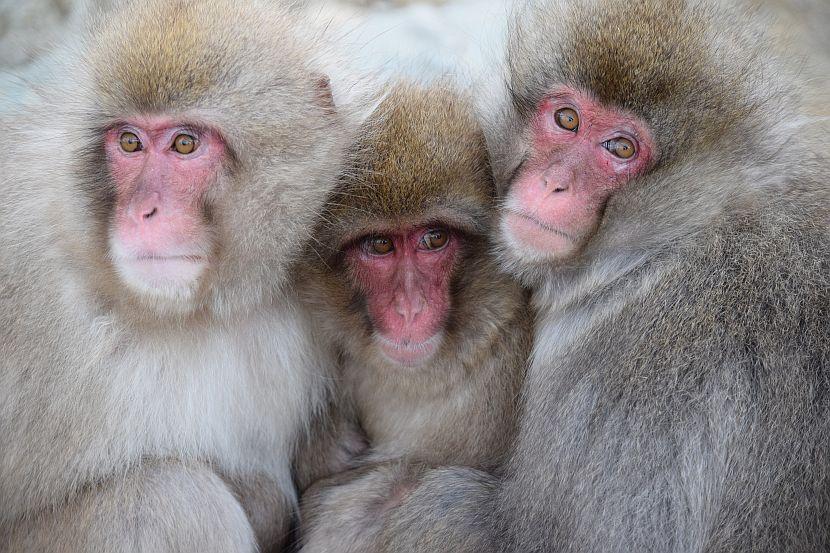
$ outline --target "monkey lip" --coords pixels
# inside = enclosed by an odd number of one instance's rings
[[[126,281],[138,289],[147,291],[163,289],[171,290],[189,286],[200,277],[208,263],[206,257],[196,254],[159,255],[142,253],[134,255],[124,256],[116,258],[116,265],[119,272]]]
[[[171,261],[174,262],[183,261],[181,262],[202,263],[206,260],[202,255],[181,255],[161,256],[149,254],[135,256],[132,261],[141,262],[158,262],[162,263]]]
[[[400,365],[407,366],[415,366],[428,360],[437,352],[443,337],[442,333],[439,332],[423,342],[401,341],[392,340],[379,334],[375,334],[375,339],[381,352],[388,360]]]
[[[511,209],[508,212],[508,218],[518,219],[526,223],[531,223],[545,231],[565,238],[573,242],[577,241],[572,235],[560,229],[550,225],[531,215],[522,211]]]
[[[130,259],[122,260],[127,265],[132,266],[142,272],[154,277],[169,277],[173,281],[186,280],[196,277],[207,264],[206,258],[200,255],[138,255]]]
[[[545,257],[567,255],[578,246],[578,241],[573,235],[550,225],[533,216],[521,211],[510,209],[502,223],[503,232],[519,244]]]

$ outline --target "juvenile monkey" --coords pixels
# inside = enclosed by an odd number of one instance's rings
[[[286,283],[331,189],[358,124],[358,113],[345,104],[336,105],[324,71],[325,44],[317,37],[302,35],[302,23],[268,1],[155,1],[134,3],[92,24],[79,49],[68,54],[67,65],[41,92],[42,104],[4,124],[0,144],[0,439],[0,541],[1,551],[264,551],[281,543],[296,502],[290,469],[297,444],[326,393],[328,349],[316,340],[309,316]]]
[[[534,347],[523,391],[524,409],[516,445],[499,479],[467,468],[377,470],[342,485],[326,508],[344,514],[331,523],[367,529],[354,551],[630,552],[823,551],[830,549],[830,271],[828,159],[803,131],[801,109],[784,70],[768,52],[761,21],[741,9],[712,0],[531,2],[514,22],[508,48],[506,85],[488,129],[488,143],[504,199],[499,234],[503,264],[533,289],[533,304],[538,310]],[[371,503],[348,504],[360,497],[396,498],[381,516]]]
[[[487,236],[495,210],[493,185],[483,135],[468,99],[447,85],[422,86],[403,84],[395,86],[368,122],[345,176],[327,206],[315,246],[320,254],[304,292],[325,331],[337,343],[342,361],[338,386],[353,404],[359,421],[377,456],[416,455],[419,459],[491,467],[510,441],[514,425],[515,404],[529,347],[530,317],[524,290],[508,276],[500,272],[489,249]]]
[[[430,464],[460,464],[491,471],[498,466],[514,435],[518,395],[530,346],[531,318],[526,294],[514,280],[499,271],[486,239],[494,214],[494,190],[483,135],[468,99],[447,86],[397,85],[366,124],[365,138],[356,145],[354,160],[325,212],[326,223],[318,233],[319,245],[326,245],[304,294],[315,304],[320,324],[341,349],[341,373],[336,387],[343,392],[344,409],[354,409],[354,416],[368,438],[372,460],[402,457]],[[345,481],[365,472],[365,468],[317,485],[303,500],[303,539],[318,541],[317,550],[348,550],[349,535],[331,531],[331,521],[340,515],[322,508],[332,483]]]

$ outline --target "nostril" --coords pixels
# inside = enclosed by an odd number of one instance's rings
[[[548,193],[563,192],[568,190],[568,186],[562,183],[552,184],[548,177],[543,177],[543,183],[544,189],[551,191]]]
[[[143,217],[144,219],[148,219],[154,216],[157,212],[158,211],[156,207],[153,207],[150,211],[144,214]]]

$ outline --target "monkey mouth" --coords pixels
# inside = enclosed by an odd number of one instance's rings
[[[443,333],[439,332],[434,335],[425,341],[419,342],[404,340],[392,340],[378,333],[374,334],[374,338],[381,352],[386,359],[394,364],[409,367],[416,366],[425,362],[432,358],[438,350],[443,338]]]
[[[143,254],[135,257],[130,261],[143,262],[158,262],[162,263],[171,261],[174,262],[180,261],[194,263],[204,263],[205,259],[204,256],[198,255],[180,255],[162,256],[150,254]]]
[[[507,214],[518,218],[526,222],[528,222],[545,231],[567,239],[572,242],[577,242],[576,238],[572,235],[558,228],[552,226],[525,212],[511,208],[507,210]]]
[[[128,286],[138,292],[156,297],[160,295],[180,298],[184,292],[188,296],[208,265],[208,261],[205,256],[197,254],[186,254],[164,255],[140,253],[140,254],[118,256],[114,258],[114,263],[118,273]]]

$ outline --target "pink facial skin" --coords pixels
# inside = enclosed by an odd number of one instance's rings
[[[110,239],[113,257],[120,275],[133,287],[145,292],[180,295],[182,290],[190,288],[207,266],[210,246],[208,232],[200,212],[200,200],[215,180],[220,169],[225,147],[219,135],[213,131],[186,126],[167,118],[132,119],[117,125],[106,133],[105,145],[110,171],[116,186],[115,217]],[[178,153],[174,148],[174,141],[181,133],[196,138],[196,148],[189,154]],[[122,133],[133,133],[141,142],[140,150],[125,152],[120,143]]]
[[[346,250],[346,260],[355,286],[363,293],[370,318],[375,330],[375,341],[382,353],[392,362],[407,366],[417,365],[429,359],[439,348],[450,307],[450,289],[451,279],[460,250],[460,237],[450,231],[448,241],[442,248],[431,250],[425,248],[421,239],[432,227],[419,227],[382,233],[393,242],[394,249],[389,253],[380,256],[372,252],[364,238]]]
[[[532,125],[532,155],[513,182],[506,203],[507,212],[502,225],[508,239],[537,256],[559,258],[569,257],[577,251],[598,227],[605,204],[610,196],[634,177],[648,170],[655,154],[654,142],[647,124],[639,118],[603,105],[586,94],[565,86],[556,89],[540,105]],[[604,146],[609,140],[626,138],[635,145],[635,154],[626,160],[615,155]],[[576,130],[568,130],[557,124],[555,114],[566,107],[575,110],[579,116],[579,124]]]

